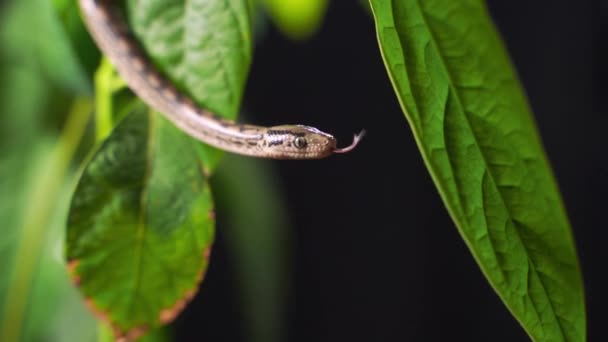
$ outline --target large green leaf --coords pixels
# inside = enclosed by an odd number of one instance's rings
[[[75,191],[68,220],[67,255],[73,277],[87,299],[87,303],[101,318],[110,322],[117,336],[136,337],[148,329],[170,322],[194,295],[207,267],[209,253],[214,234],[211,194],[195,151],[195,142],[160,116],[151,114],[140,105],[117,126],[88,163]]]
[[[459,231],[488,280],[509,309],[535,341],[584,341],[586,337],[583,286],[570,226],[554,179],[547,161],[525,97],[505,50],[482,1],[414,0],[371,0],[381,50],[393,85],[431,175]]]
[[[190,94],[199,103],[220,115],[234,119],[239,110],[245,82],[247,77],[252,54],[251,27],[247,0],[180,0],[129,0],[130,23],[150,56],[180,89]]]
[[[159,0],[129,0],[130,22],[139,39],[158,67],[183,91],[191,95],[196,102],[224,117],[236,119],[251,59],[251,26],[247,0],[205,0],[183,1]],[[224,206],[227,220],[228,247],[236,262],[245,306],[244,310],[249,320],[249,332],[252,340],[269,341],[281,340],[281,293],[284,289],[283,284],[284,265],[280,262],[282,249],[277,244],[277,239],[285,235],[279,229],[282,216],[275,211],[261,212],[259,206],[265,204],[271,207],[272,191],[255,203],[238,196],[239,192],[229,187],[236,181],[247,179],[254,182],[239,188],[244,191],[256,189],[266,184],[266,190],[272,190],[255,168],[232,164],[233,168],[224,170],[226,177],[220,178],[234,180],[217,183],[220,196],[227,199]],[[222,155],[219,150],[204,145],[198,151],[207,174],[212,173]],[[260,263],[265,264],[263,273],[257,272]],[[269,234],[258,234],[264,231]]]
[[[158,68],[163,71],[180,90],[190,95],[197,103],[221,116],[231,119],[235,119],[239,110],[252,56],[251,27],[248,0],[180,0],[128,0],[130,23],[141,43]],[[199,152],[203,159],[206,172],[211,173],[221,159],[222,153],[218,150],[206,145],[201,145]]]

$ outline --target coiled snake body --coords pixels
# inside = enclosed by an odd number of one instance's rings
[[[280,159],[317,159],[326,157],[334,153],[343,153],[352,150],[361,138],[363,132],[355,136],[353,143],[348,147],[340,149],[336,147],[336,138],[315,128],[301,125],[285,125],[270,127],[264,127],[237,123],[222,118],[194,104],[192,100],[182,94],[162,75],[152,66],[121,16],[111,5],[109,0],[79,0],[86,25],[100,49],[106,55],[130,88],[147,104],[164,115],[169,120],[189,135],[205,143],[230,152],[256,157]]]

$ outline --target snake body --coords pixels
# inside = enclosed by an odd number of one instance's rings
[[[355,135],[354,141],[350,146],[340,149],[336,147],[336,139],[331,135],[312,127],[301,125],[286,125],[266,127],[243,124],[224,119],[197,105],[188,97],[179,92],[164,75],[155,69],[117,9],[113,7],[110,0],[79,0],[85,23],[99,48],[105,54],[132,91],[140,97],[145,103],[159,112],[179,128],[189,135],[205,143],[230,152],[256,157],[280,159],[317,159],[326,157],[334,153],[343,153],[352,150],[361,138],[362,134]]]

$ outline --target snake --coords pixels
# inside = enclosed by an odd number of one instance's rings
[[[192,98],[182,93],[158,70],[154,66],[118,9],[112,5],[113,0],[79,0],[81,11],[86,27],[101,51],[108,59],[129,88],[146,104],[161,114],[186,134],[204,143],[229,152],[247,156],[274,159],[321,159],[337,153],[345,153],[354,149],[366,131],[355,134],[353,141],[348,147],[337,148],[337,140],[331,135],[309,126],[301,125],[282,125],[267,127],[239,123],[224,118],[196,104]]]

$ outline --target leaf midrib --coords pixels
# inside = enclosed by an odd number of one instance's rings
[[[136,244],[136,261],[135,265],[136,271],[135,283],[129,307],[129,316],[132,312],[134,303],[138,297],[142,274],[143,254],[143,250],[145,243],[145,239],[147,231],[147,202],[148,188],[147,186],[152,175],[153,163],[155,157],[154,148],[156,135],[155,137],[155,115],[149,107],[147,113],[148,123],[147,127],[148,131],[146,149],[146,166],[142,183],[142,190],[140,196],[140,215],[138,219],[138,230],[135,238]]]

